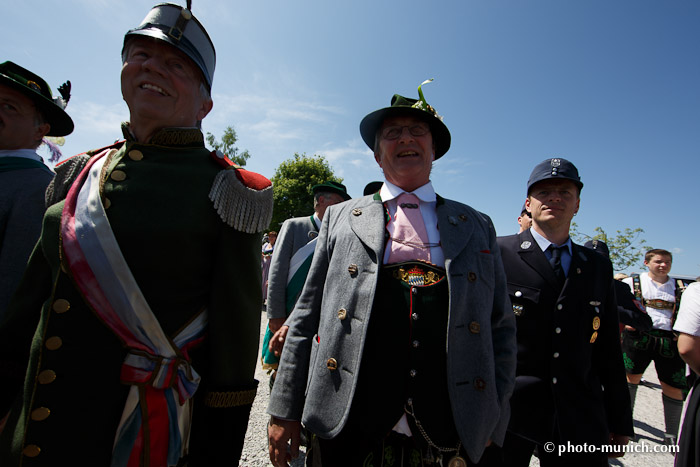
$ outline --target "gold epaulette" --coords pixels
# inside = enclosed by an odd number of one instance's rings
[[[268,179],[259,174],[248,171],[233,163],[218,151],[213,151],[212,156],[224,169],[217,174],[208,197],[213,201],[215,209],[223,221],[230,226],[243,232],[250,233],[260,232],[268,227],[272,217],[273,199],[272,183]]]
[[[55,167],[56,174],[54,178],[47,187],[45,194],[45,203],[47,208],[50,206],[59,202],[65,198],[72,184],[82,170],[87,164],[90,158],[87,153],[83,153],[70,158]]]
[[[205,406],[216,408],[226,408],[249,405],[253,403],[258,389],[251,389],[249,390],[230,392],[208,392],[204,399]]]
[[[55,177],[49,184],[45,193],[45,204],[47,208],[65,199],[72,184],[93,155],[100,153],[105,150],[120,147],[124,141],[119,141],[111,145],[76,155],[56,165],[54,169],[56,173]]]

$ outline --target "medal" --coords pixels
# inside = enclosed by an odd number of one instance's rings
[[[590,342],[591,344],[595,342],[597,338],[598,334],[597,331],[594,331],[590,339]]]
[[[463,457],[456,455],[450,459],[449,464],[448,462],[448,467],[467,467],[467,465],[466,461]]]
[[[600,325],[600,318],[597,316],[593,318],[593,321],[592,326],[594,331],[596,331],[599,329]]]

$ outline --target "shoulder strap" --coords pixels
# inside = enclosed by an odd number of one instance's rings
[[[633,283],[633,289],[635,298],[641,303],[643,304],[644,303],[643,298],[641,287],[640,276],[639,274],[634,274],[632,275]]]

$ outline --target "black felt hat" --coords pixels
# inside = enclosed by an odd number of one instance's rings
[[[320,192],[330,192],[335,193],[343,197],[346,201],[352,198],[347,193],[346,186],[338,182],[330,181],[312,186],[312,190],[313,194]]]
[[[65,83],[67,87],[63,97],[54,98],[48,84],[42,78],[28,70],[10,61],[0,64],[0,84],[10,87],[24,94],[33,101],[51,127],[46,136],[64,136],[70,134],[74,128],[74,124],[70,116],[65,112],[64,108],[68,100],[70,87],[69,83]]]
[[[435,159],[437,160],[449,150],[451,139],[450,133],[435,109],[427,103],[422,93],[421,86],[433,80],[427,80],[418,87],[419,99],[415,99],[409,98],[396,94],[392,97],[390,106],[372,112],[364,117],[360,124],[360,132],[363,139],[370,149],[374,150],[376,134],[385,119],[391,117],[399,115],[410,115],[418,118],[429,124],[433,140],[435,144]]]
[[[197,66],[202,72],[209,88],[211,89],[215,69],[216,57],[214,46],[207,32],[200,22],[194,17],[189,9],[170,3],[162,3],[153,7],[139,26],[127,32],[124,39],[124,47],[130,38],[137,36],[145,36],[166,42],[186,54]]]

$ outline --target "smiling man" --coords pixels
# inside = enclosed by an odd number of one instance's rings
[[[525,206],[532,218],[532,227],[518,234],[499,238],[513,311],[516,317],[518,350],[516,386],[511,401],[512,413],[499,465],[510,467],[528,466],[537,445],[541,466],[608,466],[606,453],[560,452],[559,445],[624,445],[633,433],[631,413],[622,360],[611,262],[595,252],[572,242],[569,235],[571,221],[579,209],[582,184],[576,167],[566,159],[554,158],[543,161],[535,167],[528,179]]]
[[[271,463],[283,467],[298,454],[300,423],[313,433],[306,465],[341,466],[380,465],[410,466],[436,462],[456,467],[477,465],[489,443],[502,444],[509,413],[508,402],[514,380],[515,348],[514,320],[507,300],[504,275],[491,219],[464,204],[437,196],[430,180],[432,164],[449,150],[450,133],[435,110],[424,99],[419,88],[420,101],[395,94],[390,106],[370,113],[361,122],[359,131],[384,173],[385,181],[377,193],[329,207],[325,214],[310,270],[300,297],[287,322],[289,329],[268,411],[272,416],[269,429]]]
[[[125,141],[72,158],[57,167],[57,175],[47,194],[51,205],[45,216],[39,247],[35,250],[0,333],[1,415],[14,403],[0,441],[0,465],[24,465],[200,466],[237,465],[257,384],[254,380],[261,308],[260,234],[270,221],[272,198],[270,182],[262,176],[240,169],[220,153],[207,151],[198,123],[212,110],[211,89],[215,64],[215,49],[202,25],[189,10],[173,4],[160,4],[152,9],[142,24],[126,33],[122,56],[121,89],[130,113],[129,122],[122,125]]]

